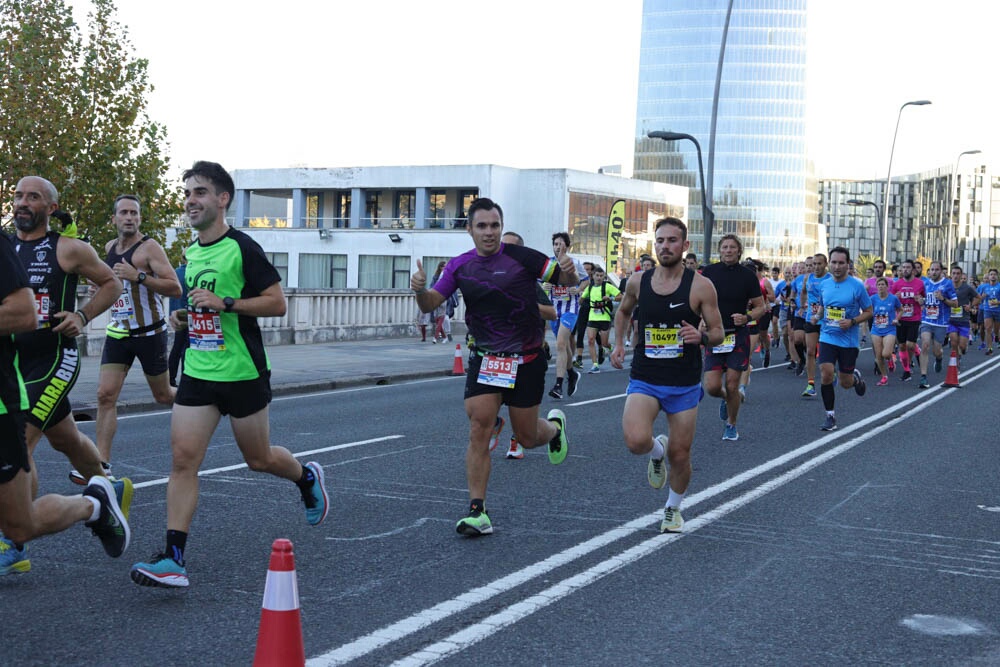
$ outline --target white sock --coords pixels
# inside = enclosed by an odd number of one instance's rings
[[[654,438],[653,441],[653,447],[651,453],[651,459],[662,459],[665,454],[664,448],[658,439]]]
[[[668,499],[665,506],[667,507],[671,507],[676,509],[680,509],[683,500],[684,494],[675,492],[671,487],[670,489]]]
[[[90,517],[87,521],[88,523],[95,521],[99,518],[100,514],[101,506],[100,502],[95,498],[91,496],[84,495],[83,497],[90,501],[93,505],[93,511]]]

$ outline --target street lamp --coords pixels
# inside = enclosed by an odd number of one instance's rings
[[[895,144],[902,111],[908,106],[921,106],[933,104],[930,100],[917,100],[904,103],[899,109],[890,156],[889,166],[887,172],[887,178],[885,191],[884,214],[882,229],[882,258],[886,262],[887,248],[888,224],[888,218],[891,178],[891,170]]]
[[[704,171],[702,161],[702,154],[700,144],[694,136],[684,133],[665,131],[650,131],[647,136],[654,139],[658,138],[668,141],[690,140],[695,146],[697,151],[701,190],[702,200],[702,214],[704,227],[705,263],[707,264],[711,255],[711,248],[712,232],[714,224],[714,215],[706,196]]]
[[[945,254],[949,269],[952,262],[952,248],[951,244],[952,238],[952,225],[954,224],[956,228],[956,237],[957,235],[957,225],[955,222],[955,208],[954,203],[957,198],[960,206],[960,195],[958,191],[958,185],[956,181],[960,161],[962,156],[967,155],[979,154],[982,151],[978,149],[972,149],[961,152],[956,159],[955,167],[953,171],[950,185],[954,193],[951,203],[951,208],[947,230],[946,245],[946,250]]]
[[[875,208],[876,216],[876,222],[877,226],[881,222],[882,218],[881,210],[877,203],[872,201],[859,199],[849,199],[845,203],[852,206],[860,206],[869,205]],[[886,261],[884,255],[880,258],[884,261]],[[879,240],[877,237],[876,242]]]

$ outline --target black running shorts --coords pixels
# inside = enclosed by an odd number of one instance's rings
[[[257,379],[231,382],[221,382],[198,379],[182,373],[174,404],[194,407],[214,405],[222,415],[229,415],[234,418],[242,418],[250,416],[265,408],[271,402],[272,394],[269,381],[271,371],[267,371]]]

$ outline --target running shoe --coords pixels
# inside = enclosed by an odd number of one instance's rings
[[[548,412],[547,419],[555,424],[558,429],[558,435],[548,444],[548,454],[550,463],[555,464],[561,463],[565,460],[568,450],[568,438],[566,432],[566,419],[564,414],[561,410],[553,409]]]
[[[668,440],[667,435],[656,435],[656,440],[660,443],[664,450],[664,455],[657,459],[650,458],[647,467],[647,478],[650,485],[656,489],[661,489],[666,484],[667,476],[667,467],[665,463],[666,452],[668,445]]]
[[[993,354],[993,350],[992,346],[991,346],[987,348],[986,353],[985,351],[986,356],[989,356]]]
[[[888,369],[890,372],[894,372],[896,364],[895,359],[895,354],[894,354],[889,357],[888,362]]]
[[[511,436],[509,449],[506,455],[506,459],[524,459],[524,450],[513,435]]]
[[[832,415],[827,415],[823,424],[820,430],[827,431],[833,431],[837,429],[836,418]]]
[[[471,511],[468,516],[457,522],[456,531],[460,534],[471,537],[492,534],[493,530],[492,525],[487,513],[484,511]]]
[[[795,372],[797,371],[797,364],[793,361],[790,360],[790,358],[786,358],[785,362],[788,362],[787,370]]]
[[[927,389],[931,387],[926,376],[921,374],[920,381],[917,388],[922,389]]]
[[[786,362],[790,362],[791,360],[791,358],[790,354],[786,354],[783,361]]]
[[[865,344],[867,341],[867,337],[863,335],[862,337],[861,335],[860,342],[861,344]]]
[[[578,389],[580,380],[582,378],[582,374],[574,368],[570,368],[568,372],[567,385],[567,395],[570,397],[574,396]]]
[[[574,360],[573,365],[573,367],[577,369],[581,369],[583,368],[583,364],[582,360],[578,358],[578,359]]]
[[[882,376],[878,383],[877,382],[876,386],[887,386],[888,384],[888,380],[887,376]]]
[[[560,385],[555,385],[547,394],[552,398],[560,401],[563,397],[562,389]],[[495,438],[491,443],[491,452],[495,445]],[[495,437],[498,433],[494,432]]]
[[[771,359],[771,351],[769,347],[764,350],[763,367],[767,369],[770,365]]]
[[[93,521],[85,523],[100,540],[107,554],[114,558],[119,557],[128,547],[130,540],[130,530],[127,520],[118,504],[115,491],[111,483],[107,478],[95,476],[90,481],[82,495],[96,499],[100,506],[98,517]]]
[[[312,486],[302,492],[302,498],[305,505],[305,512],[308,523],[313,526],[319,525],[326,518],[329,507],[329,503],[324,481],[324,474],[322,466],[316,462],[309,462],[304,465],[313,472],[314,480]]]
[[[732,424],[727,423],[725,426],[724,433],[721,440],[728,441],[739,441],[739,435],[736,426]]]
[[[189,587],[189,582],[185,567],[177,562],[172,558],[162,553],[157,553],[152,556],[148,562],[135,563],[130,570],[130,577],[133,582],[141,586],[172,588]]]
[[[934,370],[936,373],[940,373],[942,369],[943,362],[942,358],[938,357],[939,358],[935,358],[934,366]]]
[[[588,374],[597,374],[601,372],[598,364],[594,364],[588,372]]]
[[[128,520],[130,516],[130,508],[134,492],[134,486],[132,482],[129,478],[124,478],[118,479],[110,478],[111,484],[115,493],[116,499],[124,517]]]
[[[805,372],[806,368],[806,363],[803,358],[798,365],[795,373],[797,377],[801,376]]]
[[[82,486],[86,486],[88,482],[87,478],[73,468],[69,473],[69,480],[75,484]],[[102,462],[101,464],[106,476],[107,476],[111,479],[115,479],[110,475],[111,467],[110,463]]]
[[[800,396],[807,397],[816,397],[816,392],[815,387],[813,383],[808,383],[805,389]]]
[[[853,372],[854,377],[855,381],[853,386],[855,393],[859,396],[864,396],[866,392],[866,384],[859,369],[855,368]]]
[[[901,381],[905,382],[910,380],[912,379],[912,375],[911,371],[904,371],[901,377]]]
[[[605,360],[605,352],[604,347],[599,345],[598,348],[598,360],[597,365],[603,364]]]
[[[725,399],[721,399],[720,404],[720,419],[724,422],[728,420],[728,411],[727,404]]]
[[[660,533],[675,532],[681,532],[684,522],[679,508],[666,507],[664,510],[664,518],[661,523],[660,528]]]
[[[491,452],[495,450],[499,442],[499,438],[505,424],[505,420],[498,415],[496,419],[489,446],[489,451]]]
[[[0,576],[11,574],[24,573],[30,572],[31,564],[27,554],[28,546],[24,545],[19,550],[14,543],[5,537],[0,536]]]
[[[985,341],[979,344],[978,349],[980,351],[984,350],[986,348],[986,344]]]

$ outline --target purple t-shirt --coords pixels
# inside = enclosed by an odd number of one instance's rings
[[[448,261],[433,289],[446,298],[460,289],[466,308],[466,323],[478,349],[494,353],[518,353],[535,350],[541,347],[543,339],[542,320],[538,308],[537,281],[556,282],[560,272],[556,261],[531,248],[501,244],[499,252],[489,256],[481,256],[473,249]]]

